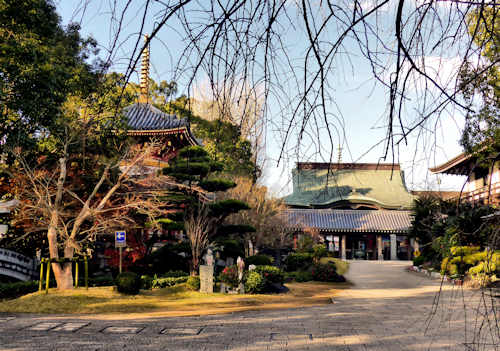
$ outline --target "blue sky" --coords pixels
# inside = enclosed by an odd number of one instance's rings
[[[337,103],[328,105],[329,118],[333,121],[337,118],[343,119],[345,138],[339,141],[343,144],[342,153],[342,162],[392,162],[391,156],[385,161],[379,160],[384,152],[385,122],[387,115],[388,92],[379,85],[374,84],[370,67],[360,54],[353,42],[348,40],[344,49],[351,52],[350,61],[341,58],[335,62],[334,74],[329,76],[330,93]],[[459,189],[464,178],[453,176],[441,177],[439,185],[435,175],[430,175],[427,168],[443,162],[461,152],[458,142],[463,118],[453,110],[449,113],[429,123],[425,128],[410,136],[407,146],[401,146],[396,161],[401,163],[406,175],[407,185],[412,189],[440,188],[444,190]],[[331,150],[336,161],[338,140],[332,151],[325,130],[319,133],[319,143],[326,152],[322,158],[309,146],[307,138],[300,154],[292,152],[296,143],[296,132],[287,146],[287,158],[277,166],[276,161],[279,155],[281,144],[277,117],[276,104],[271,98],[268,105],[270,113],[266,131],[266,151],[267,161],[263,182],[274,192],[282,195],[291,191],[290,185],[291,169],[296,161],[324,161]],[[101,55],[105,56],[115,27],[110,26],[110,13],[109,2],[90,2],[84,13],[81,6],[84,2],[77,0],[62,0],[55,3],[65,25],[71,21],[81,22],[83,35],[95,38],[102,47]],[[173,68],[184,45],[178,30],[179,23],[174,19],[161,30],[151,44],[151,77],[157,81],[174,79]],[[133,2],[126,14],[118,47],[115,51],[112,70],[123,72],[128,64],[136,42],[140,19],[137,14],[142,12],[143,1]],[[287,37],[281,38],[288,43],[293,60],[301,60],[305,48],[303,38],[295,37],[298,33],[291,31]],[[151,32],[160,16],[154,14],[161,8],[153,4],[143,32]],[[417,114],[418,94],[410,94],[409,99],[415,101],[415,109],[411,108],[411,101],[403,117],[408,121],[415,120]],[[439,65],[437,56],[436,62],[430,61],[436,68],[440,75],[450,75],[450,65]],[[185,93],[185,83],[181,74],[176,79],[180,87],[180,93]],[[138,82],[138,77],[135,73],[131,79]],[[384,21],[383,12],[380,21]],[[287,86],[287,82],[283,81],[283,86]]]

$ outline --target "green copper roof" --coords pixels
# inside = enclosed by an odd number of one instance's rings
[[[284,198],[286,205],[300,207],[336,207],[366,205],[384,209],[408,209],[412,207],[414,197],[408,191],[404,183],[403,172],[399,170],[399,165],[393,170],[388,167],[380,167],[383,169],[375,169],[377,165],[365,164],[351,164],[351,169],[330,169],[319,168],[305,169],[300,166],[292,171],[293,181],[293,193]]]

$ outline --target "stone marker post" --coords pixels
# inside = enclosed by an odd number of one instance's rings
[[[213,284],[214,280],[213,276],[214,272],[214,266],[212,265],[200,265],[199,272],[200,270],[200,292],[205,293],[213,293]]]
[[[204,258],[205,260],[205,265],[200,265],[200,292],[207,293],[213,293],[214,275],[214,259],[212,250],[209,248]]]

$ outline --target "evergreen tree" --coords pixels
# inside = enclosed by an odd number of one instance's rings
[[[247,204],[239,200],[229,199],[216,201],[216,192],[224,192],[236,186],[234,182],[217,176],[224,168],[222,163],[213,161],[206,150],[200,146],[190,146],[180,150],[177,156],[168,167],[163,169],[163,173],[172,177],[177,181],[189,185],[184,189],[169,193],[165,200],[172,203],[177,203],[179,211],[159,220],[167,228],[177,228],[183,226],[191,243],[192,256],[191,269],[191,274],[197,274],[201,256],[209,241],[218,236],[241,231],[254,231],[254,228],[247,226],[223,226],[224,220],[230,215],[250,208]],[[203,189],[204,193],[198,190]],[[195,187],[198,191],[194,192]]]
[[[462,69],[460,79],[463,91],[463,97],[469,102],[472,111],[467,114],[465,128],[462,135],[461,144],[468,153],[479,153],[484,157],[493,157],[498,159],[500,150],[500,69],[498,64],[500,60],[500,8],[493,6],[487,6],[480,10],[474,11],[467,17],[469,34],[474,37],[474,41],[477,46],[484,48],[480,53],[483,59],[480,64],[476,65],[469,63]]]

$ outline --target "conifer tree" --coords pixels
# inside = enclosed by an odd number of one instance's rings
[[[163,169],[163,173],[172,177],[177,181],[190,185],[185,189],[171,192],[166,201],[177,203],[179,211],[159,220],[167,229],[176,229],[183,227],[186,231],[191,244],[192,261],[190,267],[192,276],[197,274],[201,256],[209,241],[218,236],[234,233],[241,233],[255,231],[254,227],[243,225],[236,225],[224,226],[223,222],[230,215],[250,208],[246,203],[238,200],[228,199],[216,201],[216,192],[224,192],[236,186],[235,182],[218,177],[218,173],[224,170],[224,165],[211,159],[207,151],[202,146],[190,146],[180,150],[177,156],[168,167]],[[193,190],[202,188],[206,193]]]

